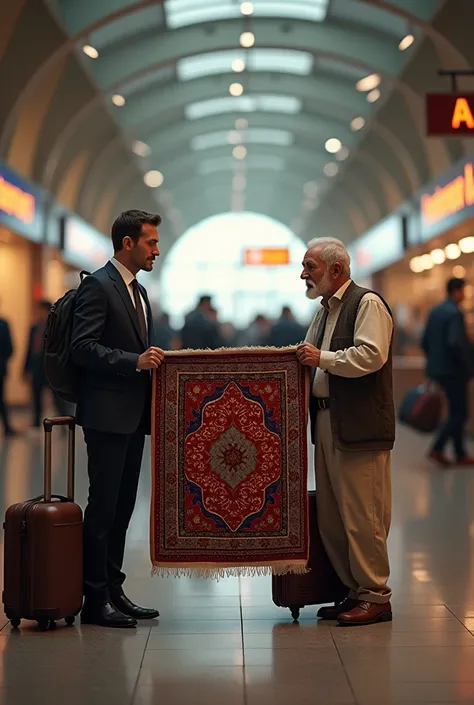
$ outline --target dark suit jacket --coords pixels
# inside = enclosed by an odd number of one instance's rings
[[[474,363],[474,352],[466,333],[463,313],[455,303],[449,299],[434,307],[430,313],[422,339],[422,347],[427,357],[426,373],[429,378],[434,379],[447,376],[455,376],[467,379],[472,375]]]
[[[6,374],[8,361],[13,353],[13,346],[9,324],[6,320],[0,318],[0,376],[4,376]]]
[[[76,414],[78,424],[86,428],[109,433],[130,434],[136,431],[144,415],[149,419],[151,414],[151,373],[145,370],[137,371],[138,358],[154,340],[151,307],[145,290],[140,284],[140,290],[147,307],[148,337],[147,346],[141,340],[138,316],[122,276],[110,261],[105,266],[83,280],[77,293],[73,328],[71,340],[71,354],[73,360],[80,370],[80,388]]]

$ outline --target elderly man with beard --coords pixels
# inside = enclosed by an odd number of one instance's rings
[[[336,620],[342,625],[357,626],[392,620],[391,591],[387,584],[390,572],[387,545],[391,514],[390,454],[395,439],[395,417],[392,386],[392,346],[393,324],[389,307],[377,293],[357,286],[351,279],[350,258],[342,242],[331,238],[320,238],[310,242],[304,258],[301,277],[305,282],[309,299],[322,298],[322,307],[311,324],[305,342],[298,347],[298,357],[302,364],[310,366],[312,373],[310,407],[315,459],[319,530],[330,560],[348,591],[347,598],[338,606],[321,608],[318,615],[321,619]]]

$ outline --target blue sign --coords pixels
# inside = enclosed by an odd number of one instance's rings
[[[40,242],[43,237],[44,213],[44,198],[42,192],[37,188],[27,183],[6,166],[0,165],[0,224],[4,225],[14,231],[36,242]]]

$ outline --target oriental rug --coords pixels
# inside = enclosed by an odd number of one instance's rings
[[[151,537],[151,557],[154,574],[211,577],[242,575],[305,573],[308,556],[307,478],[307,436],[308,374],[296,359],[296,348],[243,348],[212,351],[178,351],[167,353],[164,364],[155,372],[153,388]]]

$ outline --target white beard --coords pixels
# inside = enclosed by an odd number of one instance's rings
[[[324,296],[330,289],[331,285],[330,276],[327,271],[317,286],[314,282],[309,282],[306,286],[306,295],[308,299],[315,300]]]

